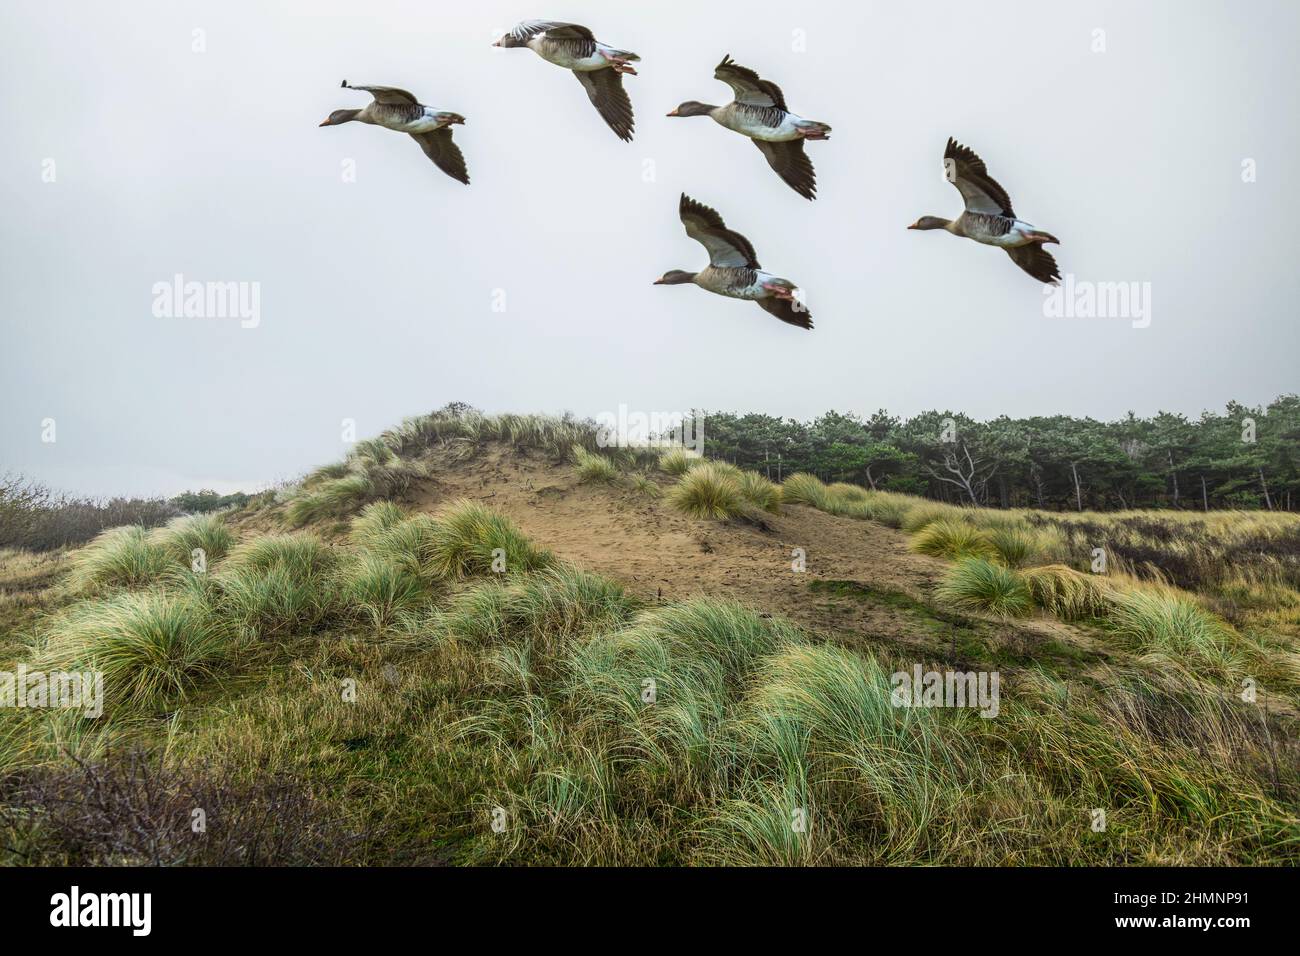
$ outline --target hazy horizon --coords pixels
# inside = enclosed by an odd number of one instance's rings
[[[456,10],[411,2],[226,4],[142,2],[121,7],[19,1],[0,7],[0,99],[8,127],[0,151],[0,301],[5,329],[0,359],[0,467],[76,493],[104,495],[257,488],[342,456],[341,420],[354,419],[358,439],[456,400],[493,412],[738,411],[808,420],[827,410],[913,415],[931,407],[990,417],[1065,414],[1098,418],[1221,410],[1231,399],[1255,406],[1300,389],[1292,221],[1300,193],[1288,163],[1300,148],[1299,71],[1289,40],[1300,33],[1300,5],[1277,2],[994,4],[667,3],[649,7],[576,0],[540,9],[492,0]],[[1042,288],[998,250],[904,227],[922,215],[956,216],[961,200],[940,169],[948,135],[978,151],[1024,218],[1058,235],[1060,272],[1082,283],[1137,283],[1149,292],[1149,319],[1048,317]],[[809,204],[779,181],[754,147],[708,120],[664,117],[682,100],[730,101],[712,69],[725,53],[781,86],[793,111],[832,124],[831,141],[808,143],[821,198]],[[676,200],[683,191],[714,207],[753,242],[763,266],[802,285],[817,328],[809,333],[776,322],[754,305],[651,282],[669,268],[701,269],[705,252],[681,231]],[[491,41],[520,19],[570,19],[643,58],[626,83],[636,114],[636,140],[622,144],[597,116],[575,79],[528,51],[492,49]],[[330,110],[365,105],[367,95],[338,88],[348,82],[397,86],[468,118],[455,132],[473,179],[468,188],[438,173],[408,136],[358,124],[317,129]],[[157,285],[185,281],[257,283],[259,319],[158,317]],[[47,418],[56,421],[57,441],[41,441]]]

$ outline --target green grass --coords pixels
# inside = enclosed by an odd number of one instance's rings
[[[210,564],[222,558],[234,544],[234,537],[220,514],[200,514],[176,519],[151,534],[152,539],[166,551],[173,561],[189,568],[195,559],[194,553],[197,549],[203,552],[205,563]]]
[[[968,557],[991,558],[995,551],[986,533],[962,520],[945,518],[927,524],[911,539],[910,546],[912,550],[922,554],[955,560]]]
[[[340,585],[340,598],[353,614],[365,620],[377,630],[386,629],[401,615],[414,611],[426,602],[428,595],[425,581],[406,563],[392,561],[382,556],[370,554],[357,559],[342,570]]]
[[[759,509],[771,513],[780,514],[783,498],[783,488],[753,471],[741,471],[738,480],[738,485],[742,497]]]
[[[138,525],[106,530],[73,555],[69,563],[68,587],[76,591],[88,591],[104,588],[143,586],[155,582],[173,567],[173,559],[166,548],[151,538],[147,530]]]
[[[336,610],[337,600],[335,573],[338,563],[338,555],[318,538],[308,534],[281,534],[262,537],[236,547],[211,581],[216,590],[213,599],[220,613],[250,639],[281,640],[299,633],[308,633],[323,625]]]
[[[901,496],[877,494],[866,505],[866,512],[865,516],[888,527],[897,529],[902,527],[903,520],[913,506]]]
[[[432,567],[434,552],[434,543],[440,531],[439,521],[430,514],[420,513],[407,518],[362,539],[362,546],[372,554],[381,557],[390,562],[401,564],[414,573],[427,578],[437,578],[439,573]]]
[[[377,488],[371,478],[364,474],[350,474],[344,477],[325,480],[309,490],[304,489],[290,500],[285,513],[285,520],[292,527],[299,527],[328,518],[339,517],[357,509],[375,494]]]
[[[655,482],[653,478],[646,474],[642,473],[637,473],[632,476],[633,489],[636,493],[648,498],[655,499],[662,497],[663,492],[659,484]]]
[[[1237,646],[1239,638],[1228,625],[1202,608],[1192,599],[1169,590],[1143,588],[1126,591],[1115,598],[1107,620],[1116,635],[1129,642],[1141,653],[1158,655],[1173,661],[1181,662],[1195,672],[1227,677],[1242,673],[1243,657]]]
[[[986,538],[998,560],[1007,567],[1015,569],[1024,567],[1037,561],[1042,553],[1042,545],[1040,535],[1025,524],[1015,523],[997,527],[988,528],[985,532]]]
[[[617,482],[620,478],[620,471],[613,461],[601,454],[591,452],[576,444],[572,450],[572,459],[580,481],[604,484],[611,484]]]
[[[106,710],[124,708],[154,714],[183,700],[192,689],[221,670],[233,646],[233,635],[223,619],[206,604],[187,595],[171,595],[155,591],[118,594],[76,605],[54,622],[41,663],[66,670],[95,670],[102,671]]]
[[[1002,617],[1017,617],[1027,615],[1034,606],[1030,592],[1017,572],[980,558],[966,558],[950,569],[937,591],[940,600],[958,608],[985,612]]]
[[[861,486],[845,482],[836,482],[826,486],[827,493],[839,501],[846,504],[855,503],[866,503],[871,499],[872,493],[867,489]]]
[[[232,551],[222,570],[235,571],[265,571],[284,566],[298,576],[314,575],[330,571],[337,564],[337,556],[334,550],[314,535],[303,533],[293,534],[272,534],[259,537],[238,546]]]
[[[333,546],[309,534],[272,535],[232,547],[211,574],[189,574],[183,545],[164,546],[162,532],[112,539],[113,558],[82,556],[86,601],[42,610],[5,652],[47,664],[107,664],[108,718],[0,710],[0,769],[81,759],[137,744],[171,762],[184,756],[245,781],[286,777],[356,833],[382,824],[350,860],[372,864],[643,865],[973,865],[1292,864],[1300,862],[1300,773],[1291,711],[1242,703],[1236,689],[1247,674],[1275,695],[1294,656],[1287,635],[1234,630],[1185,592],[1031,563],[1055,557],[1040,536],[1052,532],[1022,516],[940,506],[911,519],[918,540],[948,538],[935,553],[960,555],[971,547],[966,523],[990,545],[984,559],[963,558],[935,597],[967,610],[1017,616],[1035,607],[1085,622],[1094,652],[982,614],[968,616],[863,582],[810,581],[803,600],[874,604],[867,633],[824,637],[740,604],[703,597],[668,605],[644,604],[611,580],[556,562],[501,513],[468,501],[409,517],[393,501],[370,501]],[[586,426],[545,418],[435,414],[411,420],[303,484],[307,493],[361,471],[398,483],[394,458],[494,439],[566,458],[575,444],[594,452]],[[917,664],[1003,670],[1001,714],[988,721],[967,710],[893,708],[889,674]],[[835,515],[901,524],[918,500],[799,476],[793,487]],[[738,509],[759,505],[762,479],[723,463],[697,463],[682,473],[734,486]],[[1289,594],[1246,579],[1214,599],[1268,607],[1282,628],[1295,612]],[[17,861],[15,837],[0,806],[0,862]],[[1089,832],[1087,807],[1107,807],[1108,832]],[[507,832],[491,832],[490,811],[507,808]],[[22,580],[62,575],[21,563]],[[507,574],[491,574],[494,548],[505,552]],[[338,693],[347,678],[361,689],[353,702]],[[32,863],[58,863],[28,843]]]
[[[551,564],[553,559],[549,552],[536,548],[512,520],[485,505],[465,499],[461,499],[443,508],[434,518],[428,565],[436,576],[442,578],[463,578],[469,575],[494,572],[494,562],[503,573],[517,573],[541,569]]]
[[[391,529],[400,524],[407,518],[404,510],[394,502],[386,500],[379,500],[366,505],[358,516],[352,520],[349,536],[354,543],[364,548],[372,547],[375,541]]]
[[[1020,574],[1036,605],[1064,620],[1073,621],[1103,617],[1109,610],[1113,591],[1104,579],[1094,575],[1085,574],[1063,565],[1047,565],[1023,570]]]
[[[901,520],[900,528],[911,535],[921,531],[931,523],[960,516],[959,510],[946,505],[930,503],[919,503],[904,513]]]
[[[689,454],[684,450],[679,448],[674,448],[661,455],[658,461],[659,468],[670,476],[680,477],[686,474],[690,469],[703,462],[700,457]]]
[[[288,565],[276,565],[265,570],[249,568],[223,569],[214,578],[218,593],[214,600],[218,613],[237,627],[246,637],[263,641],[283,640],[296,635],[310,633],[323,625],[336,609],[337,593],[332,575],[307,573]]]
[[[784,502],[805,505],[823,510],[829,510],[831,497],[826,485],[813,475],[805,473],[796,473],[786,478],[782,484]]]
[[[738,480],[725,468],[710,462],[696,466],[683,475],[668,493],[668,501],[675,508],[691,517],[710,520],[724,520],[737,517],[743,513],[746,500]]]
[[[502,582],[495,580],[478,585],[456,596],[438,623],[440,633],[482,645],[497,644],[506,641],[544,644],[571,639],[577,635],[625,623],[637,607],[637,602],[613,581],[572,567],[560,565],[534,574]]]

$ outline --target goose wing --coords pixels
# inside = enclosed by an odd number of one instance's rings
[[[757,300],[757,304],[769,313],[786,323],[808,330],[813,328],[811,313],[789,300],[770,297]]]
[[[756,139],[752,140],[765,157],[768,163],[784,182],[806,199],[813,200],[816,195],[815,170],[805,151],[803,139],[780,142],[771,142]]]
[[[572,71],[587,92],[590,100],[600,115],[615,133],[625,142],[633,139],[634,121],[631,103],[622,83],[622,75],[613,69],[599,69],[592,71]]]
[[[1013,261],[1022,269],[1040,282],[1054,284],[1061,280],[1057,264],[1053,256],[1039,242],[1012,248],[1006,250]]]
[[[573,47],[575,55],[582,57],[590,56],[595,52],[596,41],[591,30],[581,25],[558,21],[531,20],[521,22],[511,30],[511,36],[518,41],[525,43],[537,35],[545,33],[548,39],[564,42]]]
[[[692,199],[683,192],[679,206],[679,215],[688,236],[702,244],[708,250],[711,266],[722,267],[760,269],[753,247],[747,238],[733,230],[727,229],[721,216],[714,210]]]
[[[418,101],[410,92],[397,88],[382,86],[351,85],[345,79],[340,86],[344,88],[368,92],[373,96],[376,102],[386,105],[419,105]]]
[[[469,178],[465,161],[461,150],[453,141],[451,128],[444,127],[427,133],[417,134],[409,134],[420,146],[428,158],[441,170],[453,179],[468,185]]]
[[[757,107],[774,107],[783,111],[788,110],[781,90],[775,83],[761,79],[754,70],[736,64],[727,54],[715,69],[715,79],[728,84],[733,89],[736,102]]]
[[[944,160],[945,177],[961,192],[967,211],[1016,218],[1010,198],[1002,186],[988,174],[985,164],[975,152],[950,138],[945,149]]]

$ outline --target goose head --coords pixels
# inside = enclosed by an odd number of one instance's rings
[[[517,38],[508,32],[498,40],[492,44],[494,47],[509,48],[519,47],[527,45],[526,41]]]
[[[946,229],[950,222],[949,220],[935,216],[923,216],[907,228],[911,230],[923,230]]]
[[[696,101],[685,101],[666,115],[670,117],[686,117],[707,115],[717,107]]]
[[[658,285],[670,285],[691,283],[695,279],[696,273],[675,269],[667,272],[659,279],[652,283]]]
[[[355,120],[360,111],[357,109],[343,109],[333,111],[324,121],[319,124],[319,127],[338,125]]]

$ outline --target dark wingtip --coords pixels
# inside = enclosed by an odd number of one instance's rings
[[[341,88],[347,88],[348,86],[346,79],[344,79],[341,83]]]

